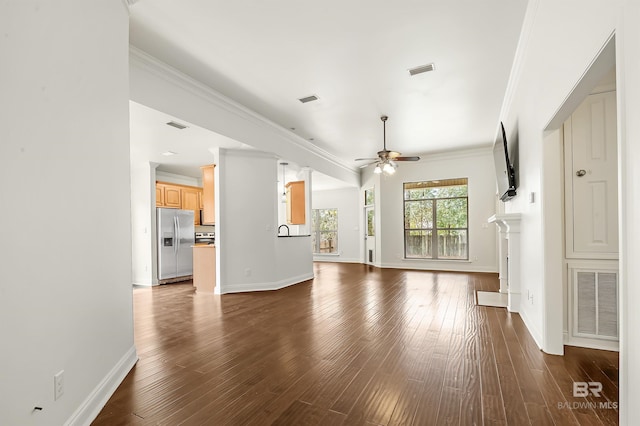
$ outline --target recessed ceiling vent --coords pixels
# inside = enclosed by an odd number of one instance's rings
[[[174,121],[172,121],[165,123],[168,125],[176,128],[181,130],[186,128],[189,127],[185,125]]]
[[[422,73],[429,72],[435,70],[435,63],[431,63],[426,65],[416,67],[408,70],[410,75],[413,76]]]
[[[315,95],[312,95],[308,96],[301,98],[297,99],[302,103],[306,103],[314,101],[317,101],[319,98]]]

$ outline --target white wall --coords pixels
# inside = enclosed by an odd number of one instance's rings
[[[132,284],[149,286],[157,283],[156,261],[155,198],[155,165],[150,164],[146,159],[134,159],[135,154],[132,150],[132,155],[130,168],[131,182],[132,258]]]
[[[215,181],[216,217],[217,293],[226,293],[242,291],[272,290],[313,278],[313,271],[310,237],[277,238],[279,196],[276,189],[277,183],[277,160],[274,155],[256,151],[219,149],[216,155],[217,163]]]
[[[616,35],[616,54],[620,167],[621,287],[621,358],[620,381],[621,424],[640,424],[640,408],[632,403],[640,400],[640,366],[629,361],[640,359],[640,315],[634,307],[640,300],[639,277],[640,241],[636,221],[640,214],[640,207],[637,202],[640,191],[640,173],[637,166],[640,162],[640,124],[636,118],[640,113],[640,24],[640,7],[636,1],[612,0],[588,0],[579,2],[560,2],[553,0],[530,1],[523,35],[501,118],[509,130],[519,132],[520,176],[519,195],[507,207],[507,212],[520,212],[522,216],[522,267],[522,292],[532,291],[534,303],[524,302],[519,311],[532,334],[545,350],[555,351],[555,347],[545,347],[547,343],[558,341],[552,336],[562,333],[562,320],[558,319],[557,304],[546,303],[547,296],[556,292],[559,280],[543,273],[546,262],[557,260],[558,250],[545,249],[545,240],[553,241],[554,226],[547,226],[541,213],[547,209],[541,203],[529,204],[526,199],[529,192],[536,192],[541,200],[550,199],[548,192],[555,192],[554,183],[544,179],[545,158],[557,148],[544,143],[554,143],[555,137],[544,133],[548,124],[568,98],[612,34]]]
[[[338,255],[314,255],[314,260],[319,261],[344,262],[361,262],[363,257],[361,253],[360,242],[362,236],[361,227],[361,212],[360,193],[359,189],[354,187],[331,190],[313,191],[313,196],[312,209],[325,209],[338,208]]]
[[[437,270],[489,272],[497,272],[496,235],[496,226],[487,224],[487,219],[495,213],[496,185],[493,157],[491,148],[482,148],[442,154],[424,155],[422,161],[415,163],[401,163],[393,176],[381,176],[377,185],[374,178],[365,178],[362,192],[373,185],[380,188],[376,193],[376,219],[379,227],[376,235],[381,266],[399,268]],[[403,214],[403,183],[432,180],[437,180],[468,177],[469,209],[469,261],[451,260],[447,261],[404,259]]]
[[[640,309],[636,308],[640,300],[640,243],[640,226],[637,221],[640,216],[640,205],[639,200],[640,186],[640,121],[636,118],[640,116],[640,3],[636,1],[625,1],[620,13],[616,35],[617,47],[617,67],[618,103],[620,182],[620,225],[622,230],[620,244],[621,250],[620,265],[621,291],[620,295],[621,313],[620,390],[622,408],[620,414],[620,423],[631,425],[640,423],[640,408],[637,403],[640,399],[640,365],[637,361],[640,357]]]
[[[518,165],[518,195],[506,205],[506,212],[522,212],[521,232],[522,244],[521,253],[526,262],[521,262],[521,293],[533,295],[531,300],[523,299],[520,314],[539,345],[544,347],[545,335],[545,325],[543,304],[544,296],[543,288],[545,265],[545,232],[543,228],[543,202],[529,203],[528,198],[531,191],[537,195],[538,200],[543,200],[547,195],[542,187],[543,171],[543,158],[548,155],[543,144],[544,132],[549,122],[555,115],[614,30],[616,13],[609,3],[597,0],[582,2],[580,6],[580,19],[576,17],[576,6],[570,2],[556,2],[544,0],[530,2],[516,64],[519,71],[513,75],[502,118],[509,139],[514,139],[517,133],[519,154]],[[553,154],[557,147],[547,147]]]
[[[156,180],[159,181],[177,184],[198,187],[202,187],[202,179],[166,172],[160,170],[156,170]]]
[[[88,424],[136,360],[133,336],[131,277],[131,240],[128,103],[128,11],[122,1],[99,1],[62,0],[54,2],[30,1],[3,2],[0,8],[0,54],[3,59],[0,74],[0,193],[3,207],[0,211],[0,239],[4,246],[0,260],[0,341],[0,425],[34,425]],[[64,395],[55,402],[53,396],[53,375],[64,369]],[[35,226],[47,237],[35,240],[28,235]]]

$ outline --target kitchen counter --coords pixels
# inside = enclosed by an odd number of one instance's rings
[[[193,284],[198,293],[214,293],[216,285],[216,246],[204,243],[193,245]]]

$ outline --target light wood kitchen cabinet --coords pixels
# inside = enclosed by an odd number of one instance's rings
[[[156,207],[174,208],[188,210],[193,210],[194,214],[194,225],[200,225],[200,204],[202,188],[156,181]]]
[[[215,246],[209,245],[195,245],[193,248],[193,284],[197,292],[204,293],[214,293],[216,284],[216,250]]]
[[[164,206],[172,208],[181,208],[181,199],[182,201],[181,192],[181,188],[177,186],[167,185],[163,185],[164,189]]]
[[[156,207],[163,207],[165,202],[164,199],[164,188],[162,185],[156,184]]]
[[[181,209],[186,210],[190,210],[194,211],[194,225],[200,225],[200,213],[199,196],[199,192],[198,188],[183,187],[180,189],[181,193]]]
[[[306,219],[305,216],[305,181],[293,181],[286,184],[287,224],[304,224]]]
[[[215,165],[201,166],[202,174],[203,189],[202,196],[202,225],[215,225],[215,210],[214,177]]]

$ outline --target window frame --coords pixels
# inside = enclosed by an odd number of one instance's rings
[[[468,261],[470,240],[469,231],[469,180],[466,176],[465,178],[437,179],[425,181],[403,182],[402,190],[403,198],[403,254],[405,260],[425,260],[448,261]],[[449,200],[452,199],[466,199],[466,227],[462,228],[442,228],[438,227],[437,216],[437,202],[440,200]],[[443,197],[433,198],[405,199],[406,186],[423,183],[427,183],[445,182],[441,185],[433,185],[432,187],[466,186],[467,190],[467,195],[462,197]],[[439,249],[438,235],[439,231],[466,231],[466,257],[458,257],[454,258],[448,257],[439,257],[438,253]],[[407,202],[414,202],[416,201],[430,201],[432,212],[432,228],[406,228]],[[416,231],[431,232],[431,257],[407,256],[407,232]],[[446,184],[447,181],[455,181],[464,179],[467,184]]]
[[[311,218],[312,250],[313,255],[338,255],[339,253],[338,247],[339,243],[339,213],[338,208],[321,208],[317,209],[312,209],[311,214]],[[313,225],[319,225],[320,217],[319,210],[335,210],[335,215],[336,229],[332,230],[322,230]],[[336,243],[331,252],[320,252],[321,236],[322,233],[327,233],[330,232],[334,232],[336,237]],[[313,243],[315,239],[315,245]]]

